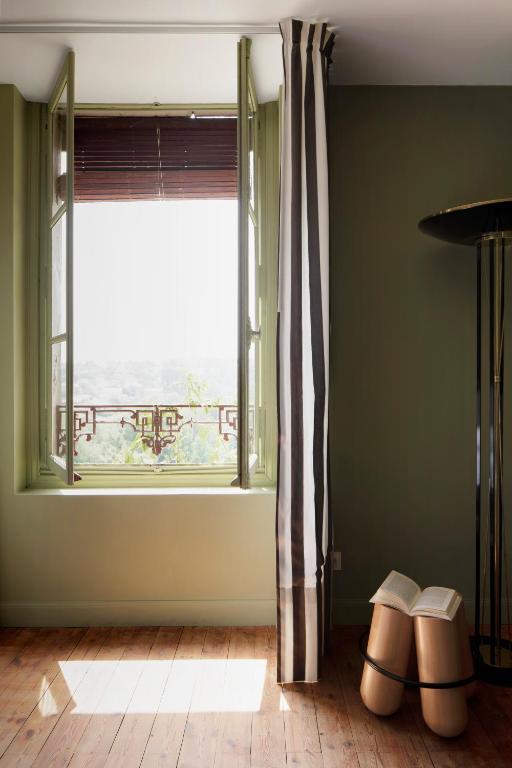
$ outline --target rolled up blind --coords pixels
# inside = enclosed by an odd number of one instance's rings
[[[235,118],[192,118],[187,116],[111,117],[76,116],[75,122],[75,202],[144,200],[201,199],[232,199],[237,197],[237,127]]]

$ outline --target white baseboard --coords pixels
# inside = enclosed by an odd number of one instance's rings
[[[276,600],[128,600],[124,601],[108,601],[0,602],[0,627],[22,627],[101,626],[241,626],[274,625],[276,620]],[[335,599],[333,607],[333,624],[367,624],[371,617],[371,607],[366,600]]]
[[[97,626],[244,626],[271,625],[275,623],[276,609],[276,600],[258,600],[150,600],[58,602],[0,602],[0,627],[22,627]]]
[[[157,600],[25,602],[0,602],[0,626],[6,627],[107,626],[241,626],[274,625],[276,618],[276,601],[268,599],[249,600]],[[369,624],[371,617],[372,607],[366,599],[355,599],[335,598],[333,605],[333,625]],[[473,622],[474,602],[466,601],[466,613],[469,624]]]

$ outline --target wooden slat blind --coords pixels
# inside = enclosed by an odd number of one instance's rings
[[[75,198],[76,202],[93,201],[163,200],[192,198],[199,199],[234,199],[237,195],[237,127],[235,118],[192,118],[184,116],[102,117],[76,116],[75,121]]]

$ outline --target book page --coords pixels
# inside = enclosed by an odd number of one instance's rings
[[[447,613],[451,603],[455,595],[455,591],[451,589],[439,587],[429,587],[423,591],[414,604],[414,612],[428,611],[431,612]]]
[[[379,589],[370,602],[387,603],[386,597],[392,597],[391,603],[403,607],[406,611],[410,610],[421,593],[419,586],[411,579],[395,571],[391,571],[382,584]]]

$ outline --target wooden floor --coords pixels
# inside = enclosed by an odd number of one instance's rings
[[[0,631],[0,766],[68,768],[138,767],[147,768],[282,768],[286,766],[323,768],[502,768],[512,765],[512,691],[481,685],[471,704],[470,724],[466,735],[450,741],[436,737],[423,725],[417,692],[408,692],[400,713],[384,720],[371,715],[362,705],[358,694],[361,666],[357,648],[358,628],[345,628],[336,632],[334,653],[327,663],[323,681],[315,685],[278,686],[275,682],[276,667],[274,630],[265,627],[228,629],[164,628],[21,629]]]

